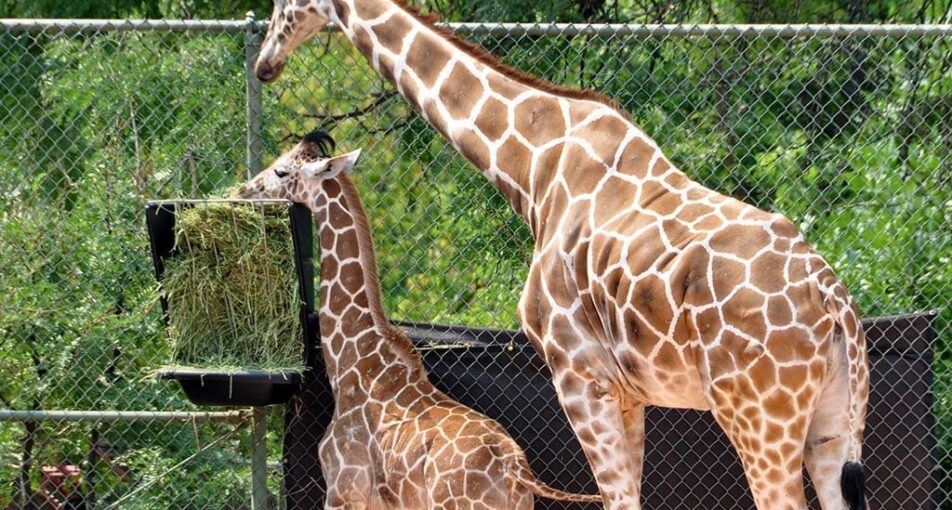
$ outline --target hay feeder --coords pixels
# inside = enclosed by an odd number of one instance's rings
[[[234,406],[260,406],[285,403],[300,389],[304,369],[314,366],[318,331],[314,306],[312,217],[306,207],[279,200],[171,200],[149,202],[146,207],[146,219],[156,277],[160,284],[160,301],[173,352],[172,365],[158,370],[157,378],[178,381],[189,400],[197,405]]]

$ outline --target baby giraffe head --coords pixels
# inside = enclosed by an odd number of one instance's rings
[[[307,205],[316,197],[316,190],[321,181],[331,179],[353,168],[360,154],[360,149],[339,156],[331,157],[336,144],[329,134],[323,131],[315,130],[304,137],[294,148],[278,157],[270,166],[248,181],[230,195],[230,198],[251,199],[283,199]]]

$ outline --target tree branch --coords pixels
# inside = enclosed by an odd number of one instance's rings
[[[305,114],[304,117],[309,118],[319,119],[319,127],[323,129],[330,129],[338,123],[347,120],[359,118],[371,112],[384,104],[397,95],[396,91],[388,90],[377,94],[373,100],[366,106],[341,114],[336,115],[324,114]]]

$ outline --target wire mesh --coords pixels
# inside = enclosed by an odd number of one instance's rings
[[[58,23],[30,32],[4,27],[0,32],[3,88],[0,92],[0,118],[4,128],[0,152],[0,192],[6,205],[0,213],[0,253],[3,295],[0,299],[0,395],[4,409],[48,409],[194,411],[169,382],[155,382],[148,373],[169,361],[144,229],[144,205],[149,198],[204,196],[221,185],[245,156],[244,107],[245,87],[242,33],[205,30],[199,35],[162,29],[79,31]],[[138,422],[92,423],[66,421],[6,423],[1,428],[0,503],[23,507],[30,498],[43,498],[41,467],[66,463],[82,467],[81,493],[97,508],[243,508],[250,500],[248,428],[231,425],[143,420]],[[186,90],[206,90],[208,94],[180,94]],[[119,464],[127,466],[122,477],[114,472]],[[228,436],[210,449],[203,447]]]
[[[281,80],[260,89],[261,107],[249,103],[246,22],[51,22],[25,27],[3,22],[0,33],[0,250],[0,407],[23,410],[196,410],[173,386],[145,376],[168,359],[142,215],[148,199],[210,197],[246,178],[256,156],[266,163],[312,127],[331,129],[341,149],[364,149],[356,176],[374,231],[386,310],[396,320],[516,329],[516,306],[531,247],[528,231],[496,193],[365,62],[349,42],[336,32],[322,33],[291,56]],[[932,486],[927,498],[934,508],[952,508],[952,365],[950,297],[952,293],[952,155],[952,39],[941,29],[724,29],[612,26],[467,24],[460,31],[512,65],[556,82],[599,90],[618,100],[687,174],[711,188],[792,218],[850,287],[865,317],[938,309],[931,360],[931,383],[890,397],[893,408],[925,400],[935,414]],[[83,471],[78,490],[97,508],[249,508],[250,500],[249,432],[243,425],[160,421],[99,423],[59,420],[16,422],[0,429],[0,502],[19,508],[49,485],[43,466],[77,465]],[[489,331],[472,340],[476,349],[425,349],[427,364],[458,399],[507,424],[541,478],[577,492],[593,490],[587,467],[557,447],[574,441],[552,393],[527,394],[525,388],[547,388],[549,376],[532,349],[506,333]],[[706,486],[701,475],[682,474],[678,504],[663,499],[655,508],[732,508],[741,477],[728,486]],[[653,413],[647,471],[664,472],[676,464],[662,453],[677,449],[676,425]],[[731,452],[714,448],[693,454],[695,472],[730,470]],[[271,476],[272,505],[319,505],[282,486],[281,476]],[[326,393],[289,407],[288,421],[325,412]],[[270,413],[269,461],[282,461],[282,416]],[[922,508],[929,504],[879,492],[881,508]],[[885,477],[868,481],[884,487],[908,475],[898,456]],[[314,450],[284,456],[286,462],[316,463]],[[673,488],[653,482],[644,486],[648,499]],[[885,441],[898,437],[904,424],[883,424]],[[903,378],[902,367],[890,365],[886,376]],[[426,325],[415,336],[444,334]],[[321,431],[307,429],[315,444]],[[700,415],[680,419],[700,423]]]

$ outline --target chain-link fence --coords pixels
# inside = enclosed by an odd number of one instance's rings
[[[530,249],[529,233],[500,196],[397,96],[338,32],[326,32],[293,54],[281,80],[263,87],[248,72],[263,26],[252,22],[0,22],[0,414],[0,502],[16,509],[50,498],[84,500],[90,508],[243,508],[251,506],[251,413],[196,408],[174,386],[150,376],[169,359],[143,222],[147,199],[215,197],[315,127],[331,129],[341,149],[363,148],[357,180],[374,229],[385,306],[395,320],[516,329],[516,304]],[[914,415],[926,454],[911,468],[900,454],[910,424],[883,420],[878,440],[898,451],[868,480],[880,508],[952,508],[952,311],[948,307],[952,290],[952,27],[679,27],[465,24],[457,30],[514,66],[554,81],[598,90],[619,100],[686,174],[716,190],[793,218],[851,288],[866,318],[938,309],[931,346],[916,337],[897,349],[911,369],[888,368],[879,381],[915,381],[887,399],[889,409],[931,408],[935,419]],[[575,443],[550,390],[542,361],[518,338],[501,331],[422,328],[411,330],[416,339],[439,345],[466,338],[470,347],[424,351],[435,378],[455,396],[504,423],[527,450],[539,477],[568,490],[594,490],[585,462],[564,449]],[[743,478],[711,484],[702,474],[730,469],[732,454],[701,433],[688,460],[695,475],[679,473],[680,485],[664,481],[677,466],[669,455],[688,435],[681,426],[707,427],[698,414],[673,417],[651,414],[645,495],[658,508],[734,508]],[[328,412],[326,393],[297,400],[288,412],[289,439],[281,413],[270,412],[266,444],[270,475],[268,504],[310,509],[320,502],[311,470],[281,482],[282,440],[285,467],[314,464],[319,427],[300,418]],[[914,469],[922,477],[923,499],[875,489],[905,483]]]

